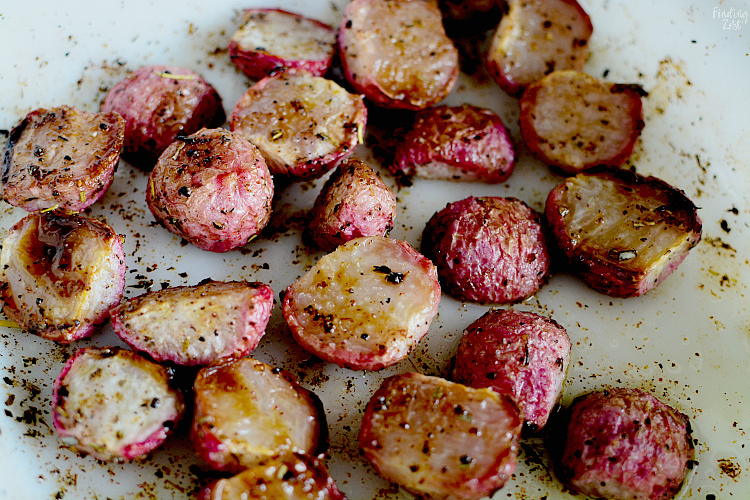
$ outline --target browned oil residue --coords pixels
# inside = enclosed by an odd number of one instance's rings
[[[703,237],[703,241],[708,244],[715,248],[731,251],[732,253],[736,253],[736,250],[728,244],[724,242],[719,238]]]
[[[664,114],[671,103],[683,99],[688,90],[692,85],[685,71],[683,62],[679,61],[673,61],[670,57],[660,61],[655,84],[648,90],[649,94],[647,99],[644,102],[644,114],[647,121],[654,116]]]
[[[725,474],[734,480],[737,481],[741,474],[741,469],[739,465],[735,463],[728,459],[719,459],[718,462],[719,467],[722,473]]]

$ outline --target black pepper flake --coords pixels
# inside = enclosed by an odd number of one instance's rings
[[[190,196],[192,192],[191,188],[187,186],[181,186],[178,190],[178,192],[181,196],[190,197]]]
[[[379,273],[387,275],[385,278],[386,281],[393,284],[399,284],[404,280],[405,276],[403,273],[395,272],[391,270],[388,266],[374,266],[373,271]]]

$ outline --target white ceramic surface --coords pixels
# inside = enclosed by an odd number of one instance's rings
[[[679,498],[750,499],[750,264],[750,55],[749,6],[738,0],[654,3],[644,0],[582,0],[595,26],[587,72],[612,81],[641,84],[650,94],[645,100],[646,126],[631,161],[640,173],[658,176],[685,191],[699,207],[704,226],[703,240],[669,279],[644,297],[622,300],[596,294],[570,275],[556,274],[534,298],[513,307],[551,316],[566,328],[573,342],[572,362],[565,391],[565,403],[584,391],[616,385],[645,388],[691,417],[697,443],[697,465]],[[199,70],[220,92],[228,113],[250,82],[230,64],[225,48],[244,7],[272,5],[307,14],[337,26],[347,0],[313,2],[300,0],[198,0],[50,1],[0,3],[0,129],[10,129],[31,109],[67,104],[96,111],[106,92],[129,71],[146,64],[173,64]],[[65,449],[52,430],[50,403],[53,382],[66,356],[80,346],[120,344],[108,326],[102,334],[65,348],[8,327],[0,331],[0,499],[186,499],[205,479],[185,437],[175,437],[143,464],[103,464]],[[195,284],[205,278],[262,280],[279,294],[321,256],[307,252],[299,240],[301,215],[311,206],[321,182],[299,184],[286,190],[277,204],[273,237],[255,239],[242,251],[214,255],[183,244],[154,222],[145,204],[145,175],[122,161],[112,189],[90,212],[107,220],[125,238],[128,298],[143,293],[148,286]],[[253,356],[292,371],[324,400],[331,434],[329,469],[349,499],[410,499],[410,495],[376,477],[357,452],[356,440],[363,407],[384,376],[410,370],[443,375],[464,327],[483,314],[487,307],[461,303],[444,295],[429,333],[407,360],[379,373],[355,372],[314,360],[293,343],[276,305],[267,335]],[[506,121],[518,145],[519,165],[507,184],[495,185],[416,180],[411,187],[398,189],[399,212],[392,236],[417,246],[428,217],[447,203],[472,195],[516,196],[541,211],[547,192],[562,179],[531,158],[519,142],[517,104],[481,72],[462,77],[447,103],[469,102],[493,109]],[[540,442],[525,443],[514,478],[494,497],[533,500],[573,499],[549,472]],[[0,237],[25,214],[0,201]],[[355,154],[377,165],[369,151],[360,145]],[[396,189],[394,179],[384,172],[383,178]]]

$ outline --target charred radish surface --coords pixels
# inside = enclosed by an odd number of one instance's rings
[[[152,450],[161,445],[182,417],[185,409],[182,394],[171,386],[171,373],[168,369],[133,352],[115,347],[88,347],[80,350],[67,362],[55,383],[53,399],[54,427],[66,445],[80,452],[104,461],[122,461],[143,458]]]
[[[196,286],[176,287],[152,292],[127,300],[110,311],[112,325],[116,333],[129,345],[136,350],[145,352],[158,361],[170,361],[180,365],[207,365],[227,356],[243,357],[256,348],[265,331],[274,301],[273,289],[263,283],[209,281]]]
[[[370,400],[366,408],[359,437],[359,445],[365,457],[383,477],[398,484],[421,498],[447,500],[476,500],[489,496],[504,485],[515,469],[518,444],[523,421],[517,407],[511,398],[496,393],[489,389],[474,389],[439,378],[410,372],[387,378]]]
[[[228,47],[228,52],[233,63],[250,78],[258,80],[284,69],[302,69],[316,76],[323,76],[331,65],[336,49],[336,31],[331,27],[319,21],[290,12],[278,9],[247,9],[243,17],[242,24],[232,37]]]
[[[107,320],[109,309],[119,303],[123,294],[126,269],[121,239],[108,224],[81,216],[65,217],[31,214],[12,227],[3,243],[0,258],[0,293],[5,314],[27,331],[53,341],[67,343],[90,335]]]
[[[695,205],[681,191],[658,179],[615,168],[609,168],[576,175],[553,189],[547,199],[545,210],[552,238],[569,263],[571,271],[577,274],[593,289],[613,297],[630,297],[642,295],[655,287],[675,270],[701,238],[702,224]]]
[[[66,215],[76,213],[92,205],[103,196],[112,183],[119,161],[124,139],[125,123],[120,115],[114,112],[90,113],[67,105],[51,109],[38,109],[29,113],[21,123],[11,131],[3,159],[2,180],[2,198],[10,204],[31,212],[53,212]]]
[[[303,276],[287,288],[283,304],[283,315],[295,339],[307,350],[328,361],[356,370],[377,370],[401,361],[428,331],[430,323],[437,313],[440,296],[440,287],[435,266],[405,242],[379,237],[364,237],[349,241],[323,257]]]

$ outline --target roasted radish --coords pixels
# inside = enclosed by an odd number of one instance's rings
[[[180,236],[202,249],[217,252],[227,252],[242,246],[258,234],[270,219],[274,189],[273,180],[264,160],[257,148],[240,135],[223,129],[204,129],[188,137],[181,137],[165,150],[148,178],[147,203],[156,220],[171,232]]]
[[[290,454],[264,461],[262,464],[251,467],[228,479],[221,479],[201,490],[197,500],[245,500],[256,499],[279,500],[345,500],[344,495],[340,492],[325,466],[320,459],[300,454]]]
[[[501,20],[493,36],[487,56],[488,69],[501,88],[511,95],[520,96],[527,86],[555,70],[572,70],[581,71],[588,56],[589,50],[588,42],[593,31],[593,27],[590,18],[576,0],[509,0],[509,11]]]
[[[575,399],[566,412],[559,433],[562,442],[559,447],[552,446],[558,477],[574,490],[591,497],[604,499],[665,500],[672,499],[680,489],[694,455],[690,424],[687,416],[677,411],[643,390],[635,389],[618,388],[585,394]]]
[[[54,386],[53,403],[54,427],[66,445],[82,453],[89,454],[102,461],[121,461],[143,458],[152,450],[158,447],[174,429],[176,422],[182,418],[185,409],[182,393],[171,386],[171,372],[166,368],[131,351],[115,347],[102,348],[90,347],[79,350],[65,365]]]
[[[171,66],[146,66],[135,71],[112,88],[107,95],[101,107],[102,111],[114,111],[122,115],[126,123],[123,157],[139,168],[150,170],[161,154],[177,137],[190,135],[205,127],[218,127],[225,121],[225,114],[220,97],[214,88],[197,73],[188,69]]]
[[[350,158],[340,165],[328,179],[319,194],[311,211],[311,216],[305,235],[308,242],[321,250],[332,251],[337,246],[357,237],[370,236],[386,236],[392,228],[396,210],[396,199],[394,194],[380,179],[375,171],[361,160]]]
[[[395,159],[390,168],[394,173],[425,178],[498,183],[507,179],[512,173],[515,163],[515,151],[508,132],[499,117],[490,110],[466,104],[458,107],[438,106],[417,112],[413,124],[398,137],[395,149]]]
[[[195,286],[169,288],[152,292],[127,300],[110,311],[112,325],[116,333],[134,349],[145,352],[157,361],[170,361],[180,365],[207,365],[225,357],[243,357],[256,348],[265,331],[274,301],[273,289],[263,283],[209,281]]]
[[[364,237],[349,241],[319,260],[315,266],[286,290],[283,303],[283,315],[295,339],[307,350],[326,360],[351,369],[377,370],[395,363],[406,357],[410,351],[428,331],[430,323],[437,313],[440,296],[440,287],[435,266],[405,242],[379,237]]]
[[[6,202],[31,212],[53,212],[67,215],[76,213],[91,205],[103,196],[112,183],[119,161],[124,138],[125,122],[118,113],[89,113],[66,105],[51,109],[38,109],[29,113],[21,123],[11,131],[3,159],[2,180],[2,197]]]
[[[366,122],[367,110],[361,96],[349,93],[333,81],[302,71],[287,71],[264,79],[252,86],[238,101],[232,113],[230,121],[231,129],[242,135],[259,148],[272,173],[289,181],[294,181],[319,177],[350,155],[361,140]]]
[[[435,3],[406,0],[353,0],[347,6],[339,31],[339,46],[346,77],[355,89],[377,105],[381,107],[416,110],[426,108],[444,99],[452,90],[459,74],[458,53],[452,42],[447,36],[443,27],[441,14]]]
[[[11,228],[3,243],[0,258],[0,293],[5,314],[27,331],[53,341],[68,343],[90,335],[107,320],[109,309],[120,302],[125,284],[125,271],[124,254],[121,239],[110,226],[102,222],[81,216],[61,217],[48,214],[40,215],[32,214],[23,219]]]
[[[523,413],[526,429],[533,432],[544,427],[554,407],[561,395],[570,357],[571,344],[566,330],[554,321],[536,314],[512,310],[493,309],[471,324],[463,333],[455,359],[453,381],[475,388],[490,388],[499,393],[511,396],[516,402]]]
[[[629,297],[638,296],[654,288],[675,270],[701,238],[702,224],[695,205],[681,191],[654,177],[645,177],[630,171],[613,168],[606,168],[600,170],[585,172],[569,178],[551,191],[547,199],[545,210],[552,238],[567,260],[571,271],[577,274],[593,289],[613,297]]]
[[[576,71],[555,71],[529,86],[520,99],[520,128],[524,141],[532,153],[548,165],[556,167],[566,174],[572,175],[597,165],[619,166],[629,157],[644,125],[641,100],[644,91],[636,85],[623,85],[606,82]]]
[[[448,500],[479,500],[502,488],[515,469],[519,438],[523,421],[516,405],[508,396],[498,394],[489,389],[474,389],[438,378],[410,372],[386,379],[370,400],[366,408],[359,437],[360,447],[366,457],[383,477],[400,485],[421,498]]]
[[[245,11],[241,25],[231,38],[228,49],[231,60],[237,67],[252,79],[259,80],[283,69],[301,69],[317,76],[323,76],[330,66],[336,51],[336,31],[324,23],[290,12],[278,9],[261,9],[253,8]]]
[[[195,405],[191,436],[195,450],[213,469],[236,472],[252,467],[280,454],[301,453],[315,455],[325,450],[327,443],[327,427],[321,402],[315,394],[303,388],[292,374],[250,358],[246,357],[234,360],[226,360],[200,370],[194,383]]]
[[[422,253],[437,265],[441,284],[447,293],[461,300],[483,303],[507,303],[519,301],[533,295],[548,278],[550,260],[540,215],[521,201],[514,198],[488,197],[470,197],[450,204],[430,218],[423,232],[421,247]]]

